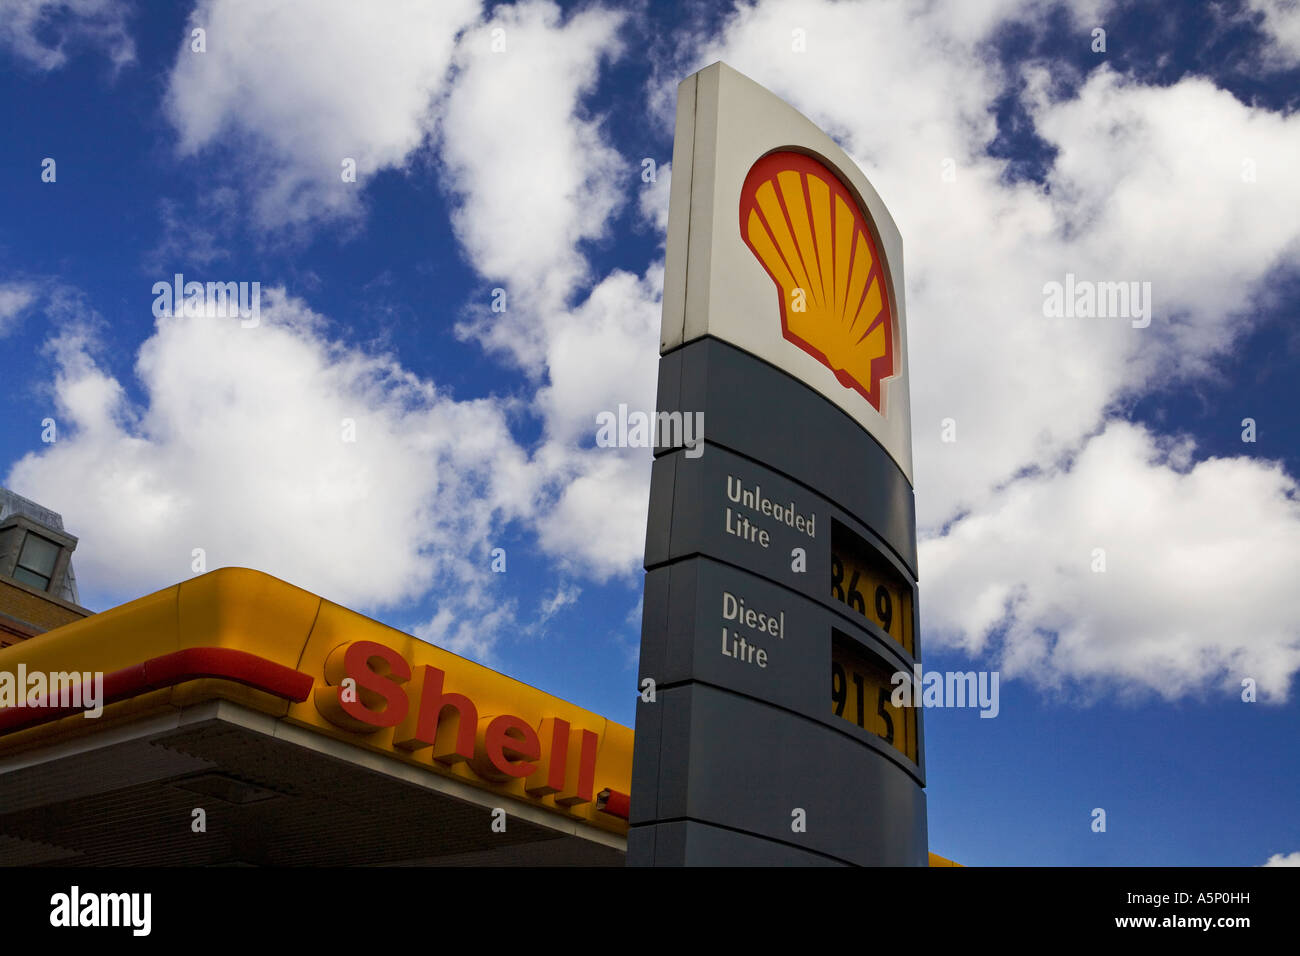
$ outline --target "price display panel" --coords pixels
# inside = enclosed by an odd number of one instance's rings
[[[832,522],[831,559],[831,593],[834,598],[878,626],[910,654],[915,656],[912,587],[870,544],[839,522]]]
[[[915,707],[895,707],[891,699],[897,686],[891,679],[895,671],[873,655],[860,648],[851,638],[837,631],[832,631],[831,687],[832,712],[838,717],[872,732],[914,762],[918,762],[916,720]]]

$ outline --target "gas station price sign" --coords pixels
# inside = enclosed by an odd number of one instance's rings
[[[895,707],[890,699],[896,686],[892,680],[894,671],[843,633],[832,630],[831,683],[832,711],[836,716],[871,732],[895,748],[914,763],[918,761],[916,718],[915,707]]]
[[[647,525],[640,675],[663,688],[655,701],[638,700],[628,860],[637,865],[809,865],[834,860],[857,865],[925,865],[928,861],[922,712],[894,705],[895,675],[914,676],[918,661],[915,505],[901,233],[874,187],[831,137],[787,104],[723,64],[716,62],[679,86],[664,284],[657,415],[708,420],[698,452],[675,439],[656,443]],[[818,826],[791,829],[789,807],[803,807]],[[775,746],[784,770],[775,784],[765,769]],[[844,794],[874,811],[845,813]]]
[[[832,597],[878,626],[910,654],[914,655],[914,623],[911,585],[877,553],[871,545],[839,522],[832,522],[831,557],[831,593]]]

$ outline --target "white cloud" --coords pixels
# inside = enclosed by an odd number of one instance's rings
[[[0,338],[5,335],[16,326],[20,314],[35,300],[36,294],[34,289],[30,284],[19,282],[5,282],[0,284]]]
[[[1103,67],[1068,101],[1032,105],[1037,131],[1060,150],[1049,174],[1050,195],[1031,185],[1003,186],[997,164],[984,159],[958,171],[958,180],[945,196],[937,183],[904,182],[898,211],[907,243],[918,511],[922,525],[934,527],[1027,465],[1048,461],[1099,425],[1114,402],[1175,380],[1207,375],[1252,324],[1255,302],[1272,267],[1300,262],[1300,224],[1271,211],[1300,205],[1300,183],[1283,172],[1284,157],[1300,151],[1300,120],[1249,108],[1199,78],[1158,89],[1134,84]],[[1044,319],[1043,284],[1064,281],[1068,272],[1088,281],[1149,281],[1154,314],[1147,329],[1121,319]],[[958,421],[958,442],[941,443],[939,421],[950,416]],[[1243,159],[1250,157],[1257,180],[1243,180]]]
[[[205,29],[206,53],[192,53],[188,29],[169,78],[166,110],[180,133],[179,149],[184,156],[222,144],[235,159],[239,186],[254,193],[257,220],[264,229],[355,214],[360,185],[378,170],[402,165],[428,132],[432,100],[443,91],[456,38],[479,14],[478,0],[394,0],[380,4],[359,4],[342,0],[291,0],[270,4],[223,0],[201,0],[190,18],[190,27]],[[358,183],[342,182],[342,163],[347,157],[356,161]]]
[[[445,182],[454,197],[453,227],[477,272],[508,290],[508,311],[463,324],[462,331],[505,353],[531,372],[538,373],[548,334],[546,317],[565,307],[576,286],[588,277],[588,265],[578,243],[604,235],[610,216],[639,178],[640,166],[620,157],[603,136],[598,119],[585,117],[581,101],[594,87],[601,64],[621,51],[617,33],[625,15],[593,6],[562,21],[560,8],[545,0],[498,6],[492,20],[468,34],[456,53],[454,82],[438,121],[438,142]],[[494,38],[505,47],[494,52]]]
[[[547,424],[547,438],[568,453],[575,445],[592,445],[596,429],[595,415],[600,411],[616,409],[619,403],[628,403],[632,408],[653,409],[657,381],[658,341],[661,308],[662,264],[655,264],[642,279],[622,271],[614,271],[600,283],[578,307],[557,317],[549,329],[545,362],[551,380],[537,392],[535,403]],[[604,457],[608,449],[596,449]]]
[[[145,399],[133,406],[120,383],[96,364],[88,336],[66,329],[52,345],[58,371],[53,386],[60,440],[17,461],[5,484],[57,507],[82,539],[76,557],[80,577],[106,596],[126,598],[189,576],[192,548],[204,548],[208,567],[242,565],[263,569],[344,604],[383,608],[437,589],[451,596],[482,589],[490,537],[504,522],[527,511],[533,490],[527,460],[511,439],[500,404],[492,400],[454,401],[386,356],[371,356],[328,341],[320,318],[278,290],[263,291],[261,327],[245,330],[234,320],[159,318],[155,334],[141,347],[136,370]],[[345,440],[347,418],[355,422],[355,443]]]
[[[1288,854],[1273,854],[1263,866],[1270,867],[1300,867],[1300,851]]]
[[[532,407],[543,423],[543,441],[532,455],[544,479],[545,496],[533,519],[542,548],[569,570],[602,579],[634,571],[641,563],[649,482],[648,450],[593,448],[596,413],[624,404],[652,411],[655,399],[662,264],[652,264],[642,278],[618,270],[601,279],[580,303],[568,302],[591,272],[580,243],[601,236],[629,193],[643,187],[640,162],[621,157],[608,143],[598,118],[588,116],[583,103],[594,88],[601,64],[620,55],[623,14],[592,6],[566,19],[552,2],[528,2],[498,7],[492,20],[467,34],[457,53],[455,78],[438,125],[438,147],[455,205],[452,222],[473,266],[486,279],[507,289],[507,310],[463,322],[460,329],[541,379]],[[658,172],[666,187],[667,166]],[[505,48],[494,52],[493,39]]]
[[[565,20],[551,2],[498,8],[494,21],[466,35],[449,74],[453,40],[476,6],[391,5],[382,12],[315,4],[267,9],[220,0],[202,0],[190,22],[206,29],[206,54],[181,50],[170,78],[168,107],[186,154],[227,142],[237,150],[236,170],[254,193],[262,226],[299,224],[356,211],[352,193],[337,190],[339,157],[357,156],[360,174],[404,162],[440,117],[438,142],[461,233],[475,268],[511,287],[511,311],[482,329],[541,378],[533,409],[543,420],[543,440],[531,456],[509,435],[505,401],[453,402],[391,361],[329,342],[321,318],[275,292],[264,298],[262,329],[161,319],[136,366],[145,398],[134,407],[121,384],[97,365],[88,338],[66,331],[54,346],[59,371],[54,389],[64,431],[58,445],[22,459],[10,475],[14,487],[40,487],[83,536],[77,566],[107,594],[129,596],[188,575],[191,548],[206,548],[209,568],[234,563],[263,567],[341,602],[377,608],[432,593],[440,610],[414,633],[483,659],[517,622],[514,601],[500,601],[485,555],[505,522],[518,517],[565,554],[562,566],[603,577],[637,567],[642,547],[649,461],[645,449],[590,449],[595,412],[626,402],[653,408],[660,268],[643,278],[614,273],[570,312],[566,300],[589,271],[576,243],[599,236],[640,169],[626,168],[581,106],[601,63],[618,52],[621,15],[592,7]],[[215,226],[195,242],[171,227],[154,259],[185,252],[213,258]],[[339,441],[340,420],[356,418],[357,446]],[[489,49],[494,27],[505,29],[505,52]]]
[[[545,423],[545,438],[533,457],[547,475],[554,502],[534,516],[542,547],[565,565],[603,579],[636,571],[643,557],[652,453],[642,448],[594,447],[597,413],[616,410],[620,404],[649,412],[655,409],[663,264],[657,264],[642,278],[616,271],[601,282],[579,308],[559,315],[549,331],[546,356],[549,382],[536,393],[535,407]]]
[[[207,54],[180,53],[171,79],[170,106],[188,152],[233,135],[246,137],[251,154],[274,166],[261,190],[267,220],[350,210],[354,192],[337,189],[337,158],[354,142],[369,143],[374,154],[362,168],[401,162],[428,128],[433,128],[443,182],[453,199],[453,226],[476,272],[509,291],[504,314],[485,307],[459,329],[516,362],[538,383],[533,410],[542,419],[544,439],[533,455],[546,499],[534,516],[544,549],[561,555],[566,566],[603,577],[636,569],[640,561],[648,486],[648,454],[642,449],[591,449],[596,413],[624,403],[651,410],[654,404],[661,267],[652,264],[645,279],[617,272],[600,281],[584,301],[570,304],[575,291],[592,276],[580,243],[601,237],[629,191],[641,188],[639,163],[624,159],[608,145],[601,122],[583,107],[604,63],[621,54],[621,13],[594,6],[565,18],[557,4],[538,0],[497,7],[491,19],[465,31],[454,47],[434,44],[419,58],[405,46],[429,28],[429,14],[394,7],[379,30],[353,22],[359,11],[337,18],[317,3],[302,15],[205,0],[190,20],[207,28]],[[462,25],[469,9],[463,5],[439,16]],[[409,38],[390,50],[390,33]]]
[[[1276,264],[1300,265],[1300,221],[1275,214],[1278,208],[1300,208],[1300,184],[1291,172],[1291,157],[1300,152],[1300,118],[1249,107],[1206,79],[1189,77],[1170,87],[1144,86],[1103,68],[1093,73],[1075,98],[1051,104],[1039,94],[1032,109],[1038,133],[1061,148],[1050,177],[1057,221],[1073,229],[1072,241],[1057,255],[1062,264],[1086,264],[1108,279],[1141,278],[1152,282],[1156,305],[1152,341],[1141,343],[1180,374],[1207,372],[1209,357],[1224,352],[1248,325],[1252,293]]]
[[[645,542],[645,525],[649,496],[650,452],[643,450],[633,456],[610,449],[600,449],[601,454],[586,453],[575,474],[562,481],[557,498],[536,521],[541,546],[567,569],[585,572],[600,581],[615,575],[633,573],[642,559]]]
[[[117,69],[134,60],[134,45],[125,25],[130,6],[120,0],[0,0],[0,45],[32,66],[47,71],[62,67],[67,61],[69,48],[98,46],[102,48]]]
[[[1240,695],[1244,677],[1255,680],[1261,700],[1286,698],[1291,676],[1300,666],[1300,593],[1294,588],[1294,570],[1300,566],[1300,502],[1295,481],[1276,463],[1244,457],[1208,459],[1193,465],[1189,442],[1162,443],[1140,427],[1115,422],[1087,442],[1069,465],[1015,481],[994,495],[986,507],[954,524],[945,536],[921,543],[924,613],[930,640],[993,656],[1006,676],[1019,676],[1043,687],[1107,682],[1172,698],[1214,687]]]

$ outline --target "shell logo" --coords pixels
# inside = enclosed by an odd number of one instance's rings
[[[753,165],[742,187],[740,205],[740,235],[778,287],[783,337],[829,367],[841,384],[860,393],[878,412],[882,411],[882,380],[895,375],[895,323],[880,257],[863,211],[839,178],[826,166],[801,152],[781,151],[766,155]]]

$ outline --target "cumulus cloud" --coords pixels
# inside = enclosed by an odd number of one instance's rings
[[[1300,851],[1288,854],[1273,854],[1263,866],[1270,867],[1300,867]]]
[[[1004,673],[1047,687],[1110,683],[1174,698],[1213,687],[1240,693],[1244,678],[1255,681],[1261,700],[1286,698],[1292,674],[1300,667],[1300,595],[1294,587],[1294,569],[1300,566],[1300,506],[1296,482],[1276,463],[1245,458],[1211,458],[1194,464],[1191,443],[1162,441],[1138,426],[1112,422],[1064,465],[1015,482],[1000,490],[983,509],[956,522],[945,536],[921,542],[927,629],[931,639],[993,657]]]
[[[294,0],[272,4],[247,3],[236,0],[199,0],[188,26],[205,30],[206,53],[192,53],[188,29],[168,80],[166,111],[180,134],[179,149],[183,156],[220,145],[228,148],[241,188],[252,191],[257,222],[265,229],[355,215],[359,185],[380,169],[401,166],[423,140],[429,128],[431,101],[443,91],[457,35],[479,16],[478,0],[396,0],[380,4],[358,4],[341,0]],[[343,160],[355,160],[358,183],[343,182]]]
[[[1275,211],[1300,206],[1300,185],[1289,171],[1289,157],[1300,151],[1300,118],[1245,105],[1207,79],[1189,77],[1170,87],[1143,86],[1103,66],[1072,98],[1051,102],[1044,92],[1046,78],[1037,70],[1032,109],[1038,133],[1060,149],[1049,178],[1058,222],[1069,230],[1070,244],[1057,257],[1061,264],[1084,263],[1108,278],[1141,278],[1151,282],[1156,300],[1157,333],[1142,348],[1156,352],[1168,371],[1200,375],[1210,370],[1208,359],[1225,351],[1251,321],[1252,294],[1275,266],[1300,266],[1300,223]]]
[[[641,278],[617,270],[600,283],[577,309],[562,315],[551,329],[546,354],[548,381],[536,394],[534,406],[545,423],[544,441],[533,457],[548,477],[549,505],[534,518],[541,546],[567,567],[602,579],[638,570],[643,555],[652,456],[649,449],[595,447],[596,416],[603,411],[616,413],[620,404],[652,413],[655,408],[663,264],[656,264]]]
[[[997,163],[985,159],[960,168],[949,193],[905,181],[899,213],[907,243],[910,338],[913,387],[919,514],[922,526],[934,528],[1027,465],[1051,460],[1099,424],[1117,401],[1175,382],[1210,374],[1252,324],[1266,276],[1277,266],[1300,263],[1300,225],[1269,210],[1300,204],[1300,184],[1281,172],[1282,157],[1300,149],[1300,120],[1247,107],[1206,81],[1190,78],[1164,88],[1142,86],[1101,68],[1070,99],[1055,101],[1029,94],[1037,131],[1058,149],[1045,190],[1034,184],[1003,185]],[[1043,316],[1044,286],[1070,276],[1093,282],[1150,283],[1150,326],[1145,317],[1053,319]],[[938,423],[949,416],[957,421],[958,442],[943,443]]]
[[[134,44],[127,30],[128,4],[119,0],[0,0],[0,46],[32,67],[46,71],[57,69],[67,62],[69,50],[99,46],[117,68],[134,61]]]
[[[544,442],[533,453],[549,505],[535,516],[542,546],[573,568],[603,577],[636,569],[643,545],[649,458],[644,449],[591,449],[596,413],[624,404],[653,409],[661,267],[652,264],[643,279],[619,271],[598,281],[583,301],[570,300],[592,277],[581,243],[602,237],[629,190],[641,186],[639,164],[622,158],[609,144],[601,122],[584,108],[604,64],[621,54],[623,14],[594,5],[565,18],[557,4],[544,0],[497,6],[490,19],[466,29],[477,10],[471,4],[392,6],[380,17],[349,4],[340,16],[330,3],[265,10],[219,0],[202,0],[190,22],[207,30],[207,54],[180,52],[171,76],[167,103],[187,154],[233,138],[248,147],[263,225],[355,211],[356,192],[338,181],[339,156],[359,156],[359,172],[401,163],[432,130],[441,181],[452,199],[452,225],[476,273],[507,291],[504,313],[483,309],[463,320],[458,330],[523,368],[537,384],[532,411],[542,420]]]
[[[618,155],[601,132],[600,120],[583,115],[582,100],[594,87],[601,64],[621,52],[618,30],[625,15],[597,6],[563,19],[555,3],[533,1],[498,7],[490,21],[466,35],[455,56],[455,80],[438,121],[438,145],[444,181],[454,198],[453,227],[476,271],[509,292],[508,309],[463,324],[462,329],[537,375],[546,346],[548,317],[565,307],[576,286],[588,277],[588,265],[578,243],[604,236],[610,218],[641,169]]]
[[[492,400],[455,401],[387,356],[368,355],[329,341],[319,316],[278,290],[264,290],[260,327],[248,329],[235,320],[162,317],[140,351],[135,371],[145,399],[134,405],[122,384],[99,366],[90,337],[69,326],[52,341],[59,441],[17,461],[5,484],[57,507],[79,534],[78,569],[106,596],[123,599],[190,575],[193,548],[203,548],[207,567],[241,565],[264,569],[344,604],[388,607],[436,588],[450,594],[483,589],[489,537],[502,523],[528,510],[532,486],[528,463],[510,437],[501,404]]]
[[[543,476],[544,502],[532,519],[540,545],[568,570],[602,579],[635,571],[640,565],[648,500],[650,455],[647,449],[593,448],[597,414],[623,405],[653,411],[655,398],[662,263],[651,264],[641,277],[617,269],[601,279],[575,304],[569,300],[592,277],[581,243],[601,237],[630,192],[642,187],[640,163],[620,156],[609,143],[601,122],[584,109],[603,64],[621,55],[623,14],[592,6],[565,19],[553,2],[530,2],[498,7],[492,19],[466,35],[456,54],[454,81],[438,123],[437,141],[445,182],[453,198],[453,225],[476,272],[507,290],[505,312],[483,311],[458,327],[539,380],[531,408],[542,422],[543,439],[531,456]],[[667,186],[666,166],[658,177]]]
[[[584,302],[566,302],[589,271],[576,243],[599,236],[632,175],[582,108],[601,63],[618,52],[621,16],[595,7],[565,19],[553,3],[519,3],[464,36],[450,73],[457,35],[478,11],[472,4],[390,6],[378,14],[316,3],[265,10],[222,0],[202,0],[190,21],[206,30],[206,54],[181,49],[169,81],[167,106],[186,154],[231,145],[241,183],[250,183],[261,226],[306,225],[356,212],[355,193],[339,192],[338,159],[354,155],[360,174],[404,162],[439,120],[437,146],[467,255],[481,275],[511,288],[511,312],[479,327],[486,341],[521,343],[507,352],[538,377],[532,410],[543,422],[542,438],[531,453],[513,439],[506,420],[527,405],[495,399],[457,401],[406,372],[395,359],[344,347],[328,338],[328,320],[278,291],[264,290],[261,327],[163,316],[137,358],[140,402],[100,362],[92,336],[68,322],[51,344],[61,441],[16,463],[8,482],[57,502],[82,539],[77,565],[111,600],[188,576],[193,548],[204,548],[208,567],[240,564],[263,568],[355,607],[381,608],[433,594],[438,613],[413,629],[418,636],[484,659],[505,632],[528,629],[487,568],[492,539],[513,519],[535,529],[545,549],[565,548],[563,567],[602,577],[636,568],[642,547],[650,459],[645,449],[591,449],[596,413],[623,402],[653,408],[660,271],[609,275]],[[167,235],[152,260],[182,254],[208,261],[221,255],[219,230],[186,236],[173,206],[166,205]],[[579,587],[570,584],[538,609],[538,624],[578,598]],[[232,188],[221,187],[207,200],[231,211]],[[340,437],[347,421],[355,423],[355,444]],[[495,29],[504,30],[502,52],[490,49]],[[513,151],[494,165],[484,160],[507,146]]]

